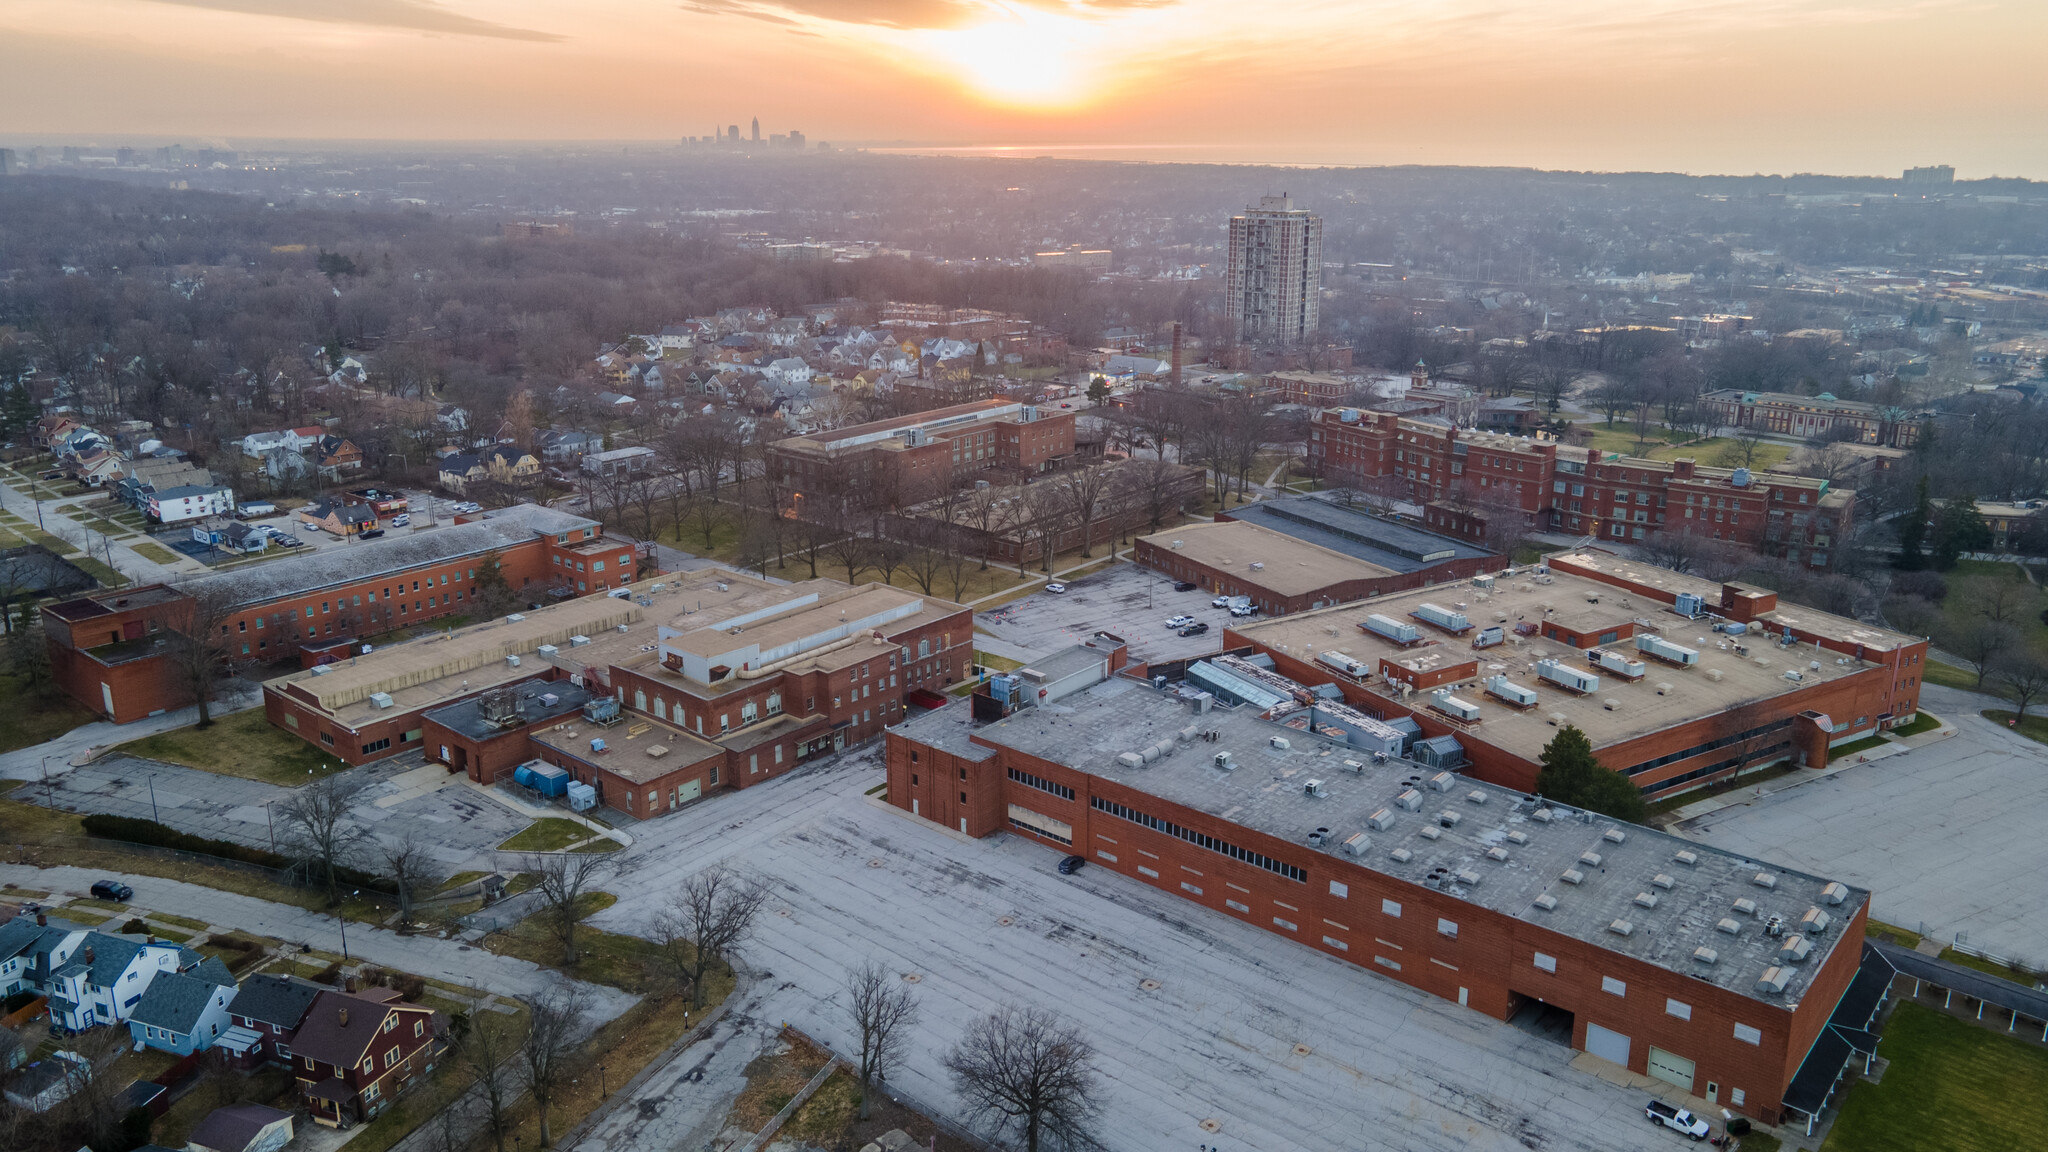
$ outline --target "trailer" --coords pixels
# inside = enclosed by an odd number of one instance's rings
[[[1505,631],[1499,626],[1490,626],[1479,631],[1472,642],[1472,648],[1481,649],[1502,645],[1505,640]]]
[[[1529,708],[1535,706],[1538,701],[1537,693],[1532,689],[1514,683],[1503,673],[1488,679],[1485,683],[1485,690],[1487,694],[1518,708]]]

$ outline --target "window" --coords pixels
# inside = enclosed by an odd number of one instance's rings
[[[1601,981],[1602,991],[1620,997],[1625,997],[1626,991],[1626,983],[1616,978],[1603,976]]]
[[[1273,917],[1273,924],[1288,931],[1295,931],[1299,928],[1295,923],[1279,917]]]
[[[1731,1103],[1739,1107],[1745,1103],[1745,1090],[1738,1088],[1731,1089]]]
[[[1535,967],[1540,970],[1552,973],[1557,972],[1557,962],[1555,957],[1539,952],[1534,954],[1533,961]]]
[[[1691,1017],[1691,1008],[1689,1004],[1667,997],[1665,1011],[1668,1015],[1688,1021]]]
[[[1374,963],[1393,971],[1400,971],[1401,967],[1400,963],[1381,956],[1374,956]]]
[[[1402,907],[1400,903],[1387,899],[1383,899],[1381,909],[1383,914],[1390,917],[1399,918],[1402,914]]]
[[[1733,1026],[1733,1035],[1735,1039],[1753,1045],[1761,1045],[1761,1031],[1753,1026],[1738,1023]]]
[[[1331,895],[1342,898],[1348,898],[1348,884],[1334,880],[1329,882],[1329,889]]]
[[[1075,799],[1075,791],[1071,788],[1013,768],[1009,768],[1007,774],[1011,780],[1070,801]]]
[[[1439,918],[1437,922],[1437,930],[1440,934],[1452,939],[1456,938],[1458,934],[1458,925],[1454,922],[1447,919]]]
[[[417,1038],[423,1036],[424,1030],[424,1021],[415,1020],[413,1027],[413,1035]]]
[[[323,731],[320,735],[321,741],[328,746],[333,746],[335,742],[333,735]]]
[[[1098,797],[1091,797],[1091,808],[1167,834],[1302,883],[1306,883],[1306,870],[1240,847],[1222,839],[1194,831],[1126,806]]]
[[[391,746],[392,740],[388,737],[362,745],[362,754],[367,755],[387,749]]]

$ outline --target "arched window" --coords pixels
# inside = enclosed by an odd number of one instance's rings
[[[741,721],[743,725],[750,724],[756,721],[758,713],[756,704],[750,701],[743,704],[741,710]]]
[[[766,713],[771,716],[778,715],[783,711],[782,698],[778,692],[769,695],[766,699]]]
[[[646,711],[648,704],[646,695],[644,690],[636,689],[634,694],[635,702],[634,706],[636,711]]]

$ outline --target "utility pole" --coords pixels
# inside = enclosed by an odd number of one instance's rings
[[[152,813],[153,821],[160,824],[160,814],[158,810],[156,799],[154,795],[153,784],[155,773],[151,772],[148,776],[148,784],[152,807]]]

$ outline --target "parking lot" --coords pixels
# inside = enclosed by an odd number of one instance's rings
[[[1039,591],[1023,599],[976,615],[976,625],[1002,640],[1041,655],[1064,646],[1085,641],[1097,631],[1108,631],[1128,641],[1132,660],[1149,662],[1184,658],[1220,651],[1222,630],[1232,620],[1227,610],[1210,606],[1215,594],[1199,590],[1176,593],[1170,580],[1135,564],[1120,564],[1101,573],[1068,583],[1064,595]],[[1185,614],[1210,625],[1209,633],[1184,638],[1165,625],[1168,618]]]
[[[760,1019],[793,1023],[844,1053],[858,1050],[845,1016],[847,970],[870,958],[914,980],[920,1007],[903,1065],[888,1072],[888,1088],[948,1117],[962,1114],[940,1060],[971,1022],[1007,1002],[1049,1008],[1080,1024],[1097,1049],[1105,1106],[1097,1136],[1107,1148],[1286,1152],[1339,1149],[1612,1151],[1667,1146],[1644,1131],[1642,1094],[1576,1071],[1567,1048],[1120,877],[1088,868],[1068,878],[1054,873],[1060,853],[1004,834],[974,842],[862,795],[883,778],[870,749],[636,826],[624,874],[606,886],[621,898],[591,922],[612,931],[642,934],[684,877],[724,860],[768,881],[774,894],[743,956],[761,975],[766,998],[747,1009]]]
[[[136,757],[113,755],[51,777],[47,789],[40,780],[20,787],[14,797],[76,811],[154,820],[183,832],[271,849],[273,830],[281,840],[286,833],[274,809],[292,790],[269,784]],[[379,844],[419,843],[449,873],[472,865],[489,867],[494,846],[527,826],[529,820],[463,786],[438,765],[423,767],[421,754],[413,752],[349,771],[368,782],[352,814]]]

